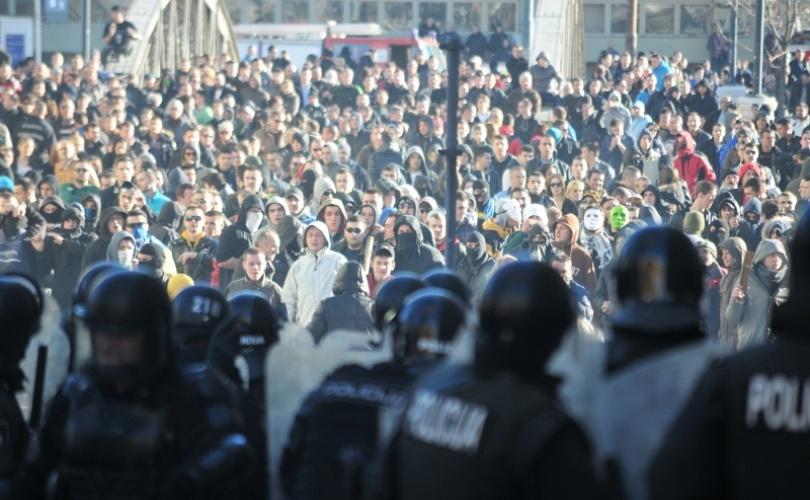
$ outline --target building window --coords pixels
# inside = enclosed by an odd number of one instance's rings
[[[583,14],[585,29],[586,34],[600,34],[604,33],[605,23],[605,4],[585,4],[584,7]]]
[[[517,30],[516,13],[517,11],[515,3],[507,2],[495,2],[489,5],[489,18],[490,30],[494,31],[495,26],[499,25],[507,32],[513,32]]]
[[[383,29],[390,31],[408,31],[413,28],[413,4],[408,2],[386,2],[384,6],[385,17],[383,21]]]
[[[675,10],[674,6],[651,5],[645,5],[645,15],[646,23],[645,34],[673,34],[675,31]]]
[[[276,3],[263,0],[242,0],[239,2],[228,3],[230,15],[234,23],[259,23],[257,22],[271,23],[275,21],[275,9]]]
[[[473,27],[481,27],[481,22],[482,16],[480,3],[468,3],[453,3],[453,19],[454,29],[458,31],[471,31]]]
[[[624,34],[628,32],[630,17],[630,9],[628,5],[613,4],[611,7],[611,21],[610,32],[613,34]]]
[[[376,22],[379,20],[378,3],[375,1],[357,1],[355,2],[351,2],[350,6],[351,10],[351,22],[358,23],[365,23]]]
[[[105,24],[110,21],[110,17],[111,13],[110,8],[114,5],[118,5],[127,9],[132,2],[128,0],[117,3],[112,0],[107,2],[97,1],[93,1],[91,7],[91,16],[93,22]],[[68,9],[67,20],[77,22],[81,22],[84,8],[83,0],[68,0]],[[4,5],[12,0],[0,0],[0,5]],[[46,14],[46,21],[57,21],[61,19],[47,18]],[[19,0],[17,1],[17,12],[19,12],[20,4]],[[33,15],[33,1],[29,2],[31,6],[31,12]],[[238,4],[236,8],[238,12]]]
[[[681,6],[681,14],[680,33],[690,35],[708,35],[708,24],[709,12],[707,6]]]
[[[33,0],[16,0],[16,4],[15,15],[27,17],[28,16],[33,16],[34,4]],[[68,13],[67,5],[66,0],[62,0],[56,4],[59,4],[64,9],[65,13],[64,17],[67,17]]]
[[[423,2],[419,4],[419,23],[424,22],[428,17],[432,17],[436,23],[441,28],[445,28],[447,17],[447,3],[427,2]]]
[[[326,22],[328,21],[343,22],[343,0],[321,0],[318,5],[318,10],[316,19]]]
[[[309,2],[306,0],[284,0],[281,2],[282,6],[282,22],[287,23],[304,23],[309,22]]]

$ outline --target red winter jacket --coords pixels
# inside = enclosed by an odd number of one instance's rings
[[[712,167],[707,163],[703,157],[695,153],[695,144],[691,135],[687,132],[682,132],[676,135],[676,157],[674,163],[674,167],[678,172],[681,179],[687,183],[690,194],[694,197],[694,188],[698,181],[705,180],[716,184],[716,175]],[[681,139],[685,142],[685,146],[679,149],[677,144]]]

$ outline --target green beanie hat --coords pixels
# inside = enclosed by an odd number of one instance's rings
[[[703,231],[705,227],[705,220],[702,213],[694,211],[690,211],[684,216],[683,225],[683,231],[688,235],[700,235]]]

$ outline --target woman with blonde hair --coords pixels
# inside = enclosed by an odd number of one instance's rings
[[[585,188],[585,184],[580,180],[575,179],[568,182],[568,184],[566,188],[565,197],[569,200],[576,205],[580,202],[583,196]]]

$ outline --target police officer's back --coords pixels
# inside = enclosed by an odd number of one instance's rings
[[[544,374],[542,367],[576,317],[565,286],[560,277],[547,265],[536,262],[521,262],[508,265],[497,272],[487,286],[480,305],[480,324],[474,361],[471,366],[448,365],[431,372],[419,381],[413,391],[398,435],[392,444],[388,487],[392,497],[404,499],[594,498],[597,494],[586,438],[554,400],[553,381]]]
[[[354,364],[341,367],[326,378],[322,385],[305,399],[297,416],[284,452],[281,471],[286,493],[292,498],[300,499],[355,498],[363,482],[363,469],[372,459],[380,444],[380,423],[384,410],[401,411],[406,401],[408,388],[415,378],[429,368],[449,350],[449,344],[465,321],[464,305],[448,292],[434,288],[426,288],[409,295],[401,311],[390,326],[394,348],[393,360],[367,368]],[[383,286],[397,285],[396,278]]]
[[[668,427],[672,424],[699,377],[718,354],[716,346],[708,341],[701,329],[700,301],[703,269],[694,246],[684,234],[668,227],[658,226],[644,228],[630,236],[624,246],[614,269],[616,311],[612,317],[603,369],[604,377],[593,382],[598,389],[589,424],[598,463],[604,479],[610,484],[614,494],[633,500],[648,498],[645,479],[650,463]]]
[[[88,326],[93,347],[92,360],[87,368],[71,376],[52,401],[41,431],[38,450],[26,471],[20,498],[45,498],[49,474],[57,473],[56,497],[70,499],[97,498],[113,499],[192,498],[219,498],[238,479],[251,458],[238,415],[226,395],[218,393],[215,386],[201,384],[184,376],[173,360],[170,348],[171,307],[166,292],[158,280],[140,273],[119,272],[104,279],[91,290],[86,306],[76,313]]]
[[[255,454],[255,458],[249,471],[245,470],[245,479],[234,493],[243,499],[267,499],[266,464],[266,449],[267,441],[262,410],[246,390],[208,363],[211,340],[216,335],[231,328],[238,322],[230,313],[230,305],[221,292],[217,289],[209,286],[195,285],[182,290],[172,302],[174,328],[172,334],[177,356],[181,369],[187,377],[202,385],[209,386],[222,393],[227,394],[234,400],[244,424],[244,431],[249,443]],[[268,302],[258,297],[260,307],[271,308]],[[252,301],[256,296],[251,294],[247,300]]]
[[[14,394],[22,390],[25,377],[19,366],[24,356],[30,339],[38,329],[42,308],[42,295],[35,283],[21,275],[0,275],[0,326],[3,332],[0,336],[0,498],[5,498],[6,490],[19,473],[22,467],[30,436],[28,425],[25,421]]]
[[[233,295],[229,301],[231,323],[228,328],[220,328],[211,340],[209,351],[209,361],[212,366],[219,370],[233,382],[244,388],[252,402],[264,416],[265,408],[265,386],[264,359],[269,349],[279,341],[280,324],[277,314],[263,294],[254,290],[242,290]]]
[[[810,213],[806,213],[802,219],[790,248],[791,268],[789,300],[774,309],[771,326],[776,341],[747,349],[720,362],[706,373],[678,419],[672,427],[651,470],[649,482],[653,498],[806,499],[810,494],[810,476],[807,472],[807,460],[810,440],[810,329]]]

